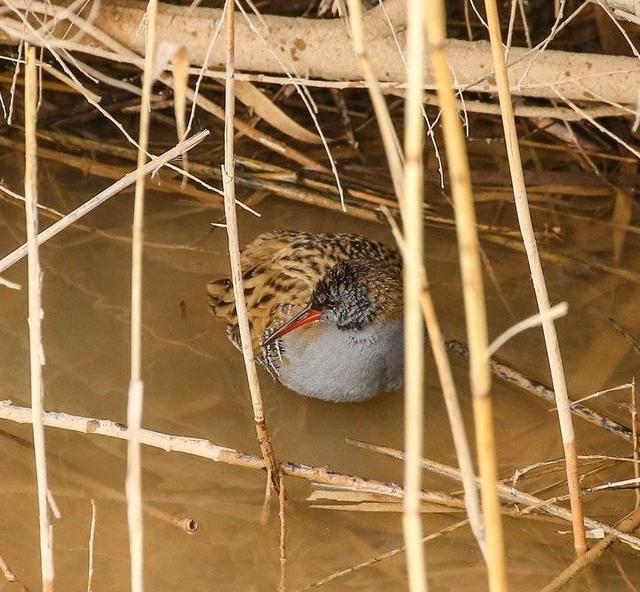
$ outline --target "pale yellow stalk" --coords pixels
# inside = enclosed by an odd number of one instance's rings
[[[25,205],[28,258],[28,313],[30,369],[31,415],[32,419],[37,489],[42,587],[43,592],[54,592],[54,567],[52,534],[47,497],[49,492],[48,485],[45,440],[43,422],[43,398],[42,367],[45,364],[42,339],[41,272],[37,237],[38,233],[38,223],[37,210],[38,203],[37,182],[37,143],[36,139],[38,90],[35,48],[27,44],[25,50],[26,63],[25,69]]]
[[[562,360],[554,322],[548,315],[550,305],[530,213],[510,91],[509,80],[505,63],[498,10],[496,0],[485,0],[492,52],[507,151],[518,220],[530,268],[535,293],[539,310],[544,319],[542,325],[555,394],[566,462],[566,471],[573,521],[573,539],[576,552],[579,556],[586,551],[586,541],[578,477],[577,451]]]
[[[423,397],[424,336],[421,309],[423,255],[423,168],[424,128],[422,115],[424,43],[424,30],[423,26],[424,0],[407,0],[407,82],[408,86],[406,99],[404,143],[405,155],[404,182],[404,231],[406,243],[404,262],[404,333],[405,355],[405,441],[406,457],[404,465],[404,479],[405,489],[403,522],[410,592],[423,592],[427,590],[427,582],[420,508],[421,464],[423,441],[423,418],[424,410]]]
[[[144,385],[142,378],[142,281],[144,230],[145,175],[143,169],[147,161],[147,150],[149,135],[150,113],[150,100],[155,62],[155,35],[158,0],[149,0],[146,15],[146,29],[145,58],[140,113],[137,163],[132,234],[131,303],[131,365],[127,412],[127,420],[129,435],[127,446],[127,473],[125,485],[127,504],[127,511],[130,557],[131,587],[132,592],[144,592],[143,520],[142,499],[140,434],[143,408]]]
[[[425,23],[442,115],[442,121],[454,206],[461,269],[470,364],[470,376],[476,432],[476,444],[481,481],[481,486],[487,545],[487,560],[490,591],[502,591],[507,589],[504,543],[499,499],[497,489],[498,474],[493,421],[492,400],[490,391],[491,375],[487,353],[488,345],[488,335],[482,273],[470,172],[462,126],[459,116],[454,88],[454,83],[445,52],[446,32],[445,8],[443,0],[431,0],[428,4],[429,9]]]

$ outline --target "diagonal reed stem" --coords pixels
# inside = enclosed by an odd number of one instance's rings
[[[35,47],[26,44],[25,53],[26,57],[25,72],[25,171],[24,175],[25,187],[25,206],[28,256],[28,315],[31,401],[38,504],[42,588],[43,592],[54,592],[54,569],[52,531],[49,516],[47,496],[49,491],[48,485],[43,415],[43,397],[42,368],[44,361],[42,337],[41,274],[37,237],[38,233],[37,152],[36,135],[38,90]]]
[[[530,268],[534,289],[540,313],[546,318],[542,324],[555,395],[566,462],[566,469],[571,508],[573,519],[573,538],[576,554],[580,555],[587,551],[582,506],[579,489],[577,452],[564,372],[554,321],[548,317],[550,305],[530,213],[520,153],[502,41],[498,10],[496,0],[485,0],[491,45],[508,158],[519,225]]]
[[[138,168],[128,173],[107,188],[91,198],[56,222],[51,225],[37,235],[37,244],[41,245],[72,225],[80,219],[109,199],[115,196],[128,187],[135,183],[138,173]],[[141,171],[146,175],[154,172],[167,163],[178,156],[183,152],[191,149],[209,135],[209,130],[204,130],[173,147],[159,156],[154,156],[152,161],[146,164]],[[0,260],[0,272],[4,271],[26,256],[29,244],[25,243]]]
[[[241,346],[251,398],[258,442],[275,491],[279,491],[279,471],[264,415],[261,392],[256,369],[243,286],[235,200],[235,177],[234,127],[235,99],[234,86],[235,78],[234,53],[235,55],[234,0],[226,0],[225,9],[225,24],[227,57],[225,87],[225,130],[224,139],[225,151],[223,173],[223,180],[226,227],[234,295],[238,319]]]

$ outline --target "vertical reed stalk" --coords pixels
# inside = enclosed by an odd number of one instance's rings
[[[411,592],[426,592],[427,586],[420,507],[421,465],[423,438],[423,384],[424,338],[420,302],[422,291],[423,245],[423,165],[424,131],[422,115],[423,86],[424,34],[423,19],[425,2],[421,0],[407,0],[407,91],[405,113],[405,137],[404,202],[405,209],[404,226],[406,253],[404,259],[404,330],[405,364],[405,446],[407,457],[404,464],[404,478],[405,490],[403,524],[407,555],[409,586]]]
[[[631,394],[631,413],[632,435],[633,442],[632,445],[634,464],[634,476],[636,480],[640,480],[640,456],[638,448],[638,407],[636,395],[636,382],[635,377],[632,379]],[[640,506],[640,488],[635,488],[635,507],[637,510]]]
[[[143,169],[147,160],[146,156],[149,136],[150,112],[150,99],[153,82],[153,73],[155,62],[155,35],[157,8],[157,0],[149,0],[146,15],[147,19],[146,26],[145,57],[139,127],[137,170],[135,189],[132,235],[131,304],[131,372],[128,396],[127,419],[128,424],[126,494],[131,570],[131,592],[143,592],[144,587],[143,552],[143,530],[140,433],[142,416],[144,388],[142,377],[142,275],[143,259],[145,176]]]
[[[484,531],[472,460],[452,372],[432,297],[429,288],[429,282],[426,269],[423,265],[422,272],[423,292],[421,298],[422,312],[426,326],[446,406],[459,465],[463,476],[464,499],[471,528],[484,556],[485,548]],[[379,83],[371,66],[365,46],[361,0],[348,0],[349,14],[354,50],[360,61],[378,123],[397,198],[400,205],[401,216],[406,217],[404,205],[402,155],[398,147],[398,139]],[[403,238],[388,210],[383,208],[397,243],[404,257],[406,250]]]
[[[38,502],[39,528],[42,586],[43,592],[54,592],[54,571],[52,529],[49,518],[47,495],[48,491],[45,439],[43,423],[43,398],[42,367],[45,363],[42,339],[41,272],[37,239],[38,232],[37,153],[36,133],[37,127],[37,109],[38,91],[35,47],[26,44],[25,86],[25,208],[28,255],[28,312],[31,404]]]
[[[96,527],[96,507],[95,500],[91,498],[91,513],[90,530],[88,548],[89,548],[88,559],[87,592],[93,592],[94,561],[94,550]]]
[[[280,472],[279,485],[279,509],[280,531],[279,551],[280,565],[280,577],[279,581],[278,592],[285,592],[286,588],[286,532],[285,509],[285,488],[283,474]]]
[[[234,140],[235,90],[235,27],[234,0],[226,0],[225,8],[226,56],[225,99],[224,164],[222,172],[223,183],[226,227],[232,279],[240,334],[241,347],[250,391],[258,442],[275,491],[279,491],[279,471],[264,415],[261,392],[256,369],[244,293],[241,264],[235,201],[235,163]]]
[[[499,95],[499,100],[518,220],[529,264],[539,311],[543,320],[542,324],[557,406],[566,462],[566,469],[571,508],[574,546],[578,556],[586,552],[586,541],[578,478],[578,466],[576,445],[561,355],[554,323],[548,313],[550,304],[531,219],[512,105],[496,0],[485,0],[495,74]]]
[[[473,397],[477,452],[480,471],[482,496],[487,542],[487,558],[490,589],[494,591],[507,590],[504,543],[497,485],[498,474],[493,421],[492,400],[490,391],[491,375],[487,353],[488,345],[488,335],[480,256],[468,158],[450,70],[445,51],[446,31],[446,20],[443,0],[432,0],[428,6],[425,24],[436,81],[439,101],[442,110],[443,128],[453,196],[463,288],[467,333],[470,355],[470,380]]]

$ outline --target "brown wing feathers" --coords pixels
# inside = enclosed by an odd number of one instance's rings
[[[370,258],[385,261],[397,261],[398,254],[380,243],[355,235],[314,234],[291,231],[263,233],[245,247],[241,259],[245,295],[254,351],[258,352],[266,331],[280,324],[308,302],[318,281],[337,263],[351,259]],[[238,346],[239,342],[236,311],[231,280],[225,277],[208,283],[209,304],[214,314],[229,321],[229,338]]]

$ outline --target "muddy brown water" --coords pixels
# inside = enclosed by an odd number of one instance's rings
[[[144,427],[204,439],[256,454],[251,408],[240,355],[227,341],[223,325],[208,314],[204,287],[209,278],[227,273],[225,231],[209,226],[220,219],[220,212],[166,195],[148,194],[144,272]],[[44,276],[45,405],[47,409],[124,422],[129,371],[129,302],[131,191],[110,200],[82,221],[94,230],[69,229],[41,248]],[[280,575],[277,510],[273,507],[267,525],[260,522],[265,482],[263,473],[145,447],[143,454],[144,502],[167,517],[196,519],[200,528],[190,535],[155,515],[145,514],[145,572],[147,589],[158,591],[276,591]],[[97,508],[93,591],[129,589],[126,511],[123,500],[126,444],[104,437],[46,429],[50,484],[62,516],[53,522],[57,589],[72,592],[86,589],[91,498]],[[349,445],[347,437],[402,448],[403,439],[403,402],[401,392],[384,395],[364,404],[338,405],[307,399],[285,389],[260,372],[265,408],[276,452],[282,458],[386,480],[402,480],[401,463]],[[568,300],[571,314],[557,323],[570,389],[574,397],[630,381],[637,372],[638,360],[622,337],[611,330],[606,318],[613,315],[632,332],[640,333],[637,287],[602,274],[580,277],[547,264],[546,270],[553,303]],[[293,591],[402,545],[401,515],[393,511],[369,512],[315,508],[306,498],[314,490],[310,483],[288,478],[286,512],[287,540],[286,589]],[[39,589],[39,563],[36,501],[30,427],[0,420],[0,554],[29,590]],[[549,406],[514,388],[494,382],[495,414],[501,476],[508,477],[519,467],[562,455],[557,421]],[[504,518],[510,590],[537,590],[573,559],[568,524]],[[360,222],[343,215],[269,198],[260,204],[261,218],[240,214],[241,239],[244,244],[261,232],[274,229],[357,232],[389,242],[391,238],[386,226]],[[0,398],[29,405],[26,292],[0,288]],[[425,544],[431,591],[487,590],[483,561],[466,526]],[[535,310],[526,262],[523,255],[484,244],[508,311],[494,284],[485,278],[492,337]],[[448,337],[465,337],[455,235],[449,230],[426,228],[425,252],[441,322]],[[40,194],[42,202],[66,212],[98,191],[106,183],[42,162]],[[431,358],[427,359],[424,455],[455,465],[446,415]],[[407,589],[403,553],[325,584],[322,590],[386,591]],[[499,356],[532,377],[549,382],[540,330],[532,330],[512,340]],[[602,590],[623,590],[627,587],[614,558],[630,580],[640,587],[640,565],[634,552],[620,544],[597,563],[593,573]],[[629,445],[578,419],[575,423],[580,454],[629,455]],[[586,514],[612,523],[634,508],[632,492],[609,492],[585,498]],[[0,254],[6,254],[25,240],[22,209],[0,201]],[[573,230],[574,245],[610,257],[610,233],[588,225]],[[628,390],[597,399],[593,406],[628,425]],[[22,193],[20,159],[6,156],[0,165],[6,186]],[[469,430],[472,420],[465,365],[452,361]],[[427,513],[423,519],[425,535],[462,519],[460,513]],[[633,475],[629,464],[585,478],[588,485]],[[542,478],[524,479],[522,487],[532,492],[561,479],[561,471]],[[424,486],[453,492],[459,487],[425,472]],[[25,286],[26,265],[24,260],[2,275]],[[626,267],[637,267],[636,239],[630,235],[625,253]],[[563,486],[542,491],[541,496],[562,495]],[[17,589],[16,585],[0,583],[0,591]],[[585,581],[577,579],[573,589],[583,589]]]

